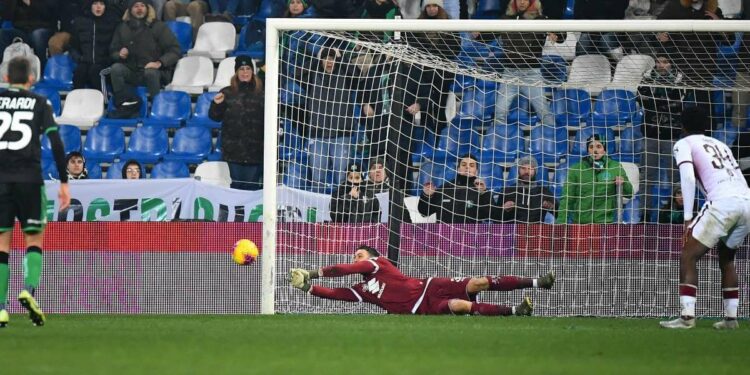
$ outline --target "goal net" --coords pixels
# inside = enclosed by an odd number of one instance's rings
[[[504,274],[534,276],[555,269],[559,280],[552,291],[485,292],[479,301],[516,305],[525,293],[532,296],[539,315],[668,316],[678,312],[677,289],[682,232],[681,196],[671,148],[680,135],[681,110],[691,106],[702,107],[711,119],[712,134],[732,147],[738,159],[749,155],[746,139],[750,57],[740,31],[750,28],[747,22],[639,21],[495,21],[269,20],[267,38],[266,150],[278,149],[278,154],[267,153],[264,248],[274,247],[264,262],[264,312],[367,313],[380,311],[369,305],[322,300],[291,288],[285,278],[290,267],[312,269],[335,263],[349,263],[358,244],[374,246],[410,277],[460,277]],[[698,315],[723,316],[718,257],[714,250],[699,262]],[[359,277],[319,280],[326,286],[348,287],[361,281]],[[738,274],[748,274],[747,243],[737,253]],[[740,315],[748,313],[747,280],[740,278]],[[696,193],[698,210],[704,196]]]

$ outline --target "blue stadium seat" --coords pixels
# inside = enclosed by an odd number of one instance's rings
[[[108,179],[122,179],[122,169],[124,165],[127,160],[130,160],[130,158],[124,159],[126,158],[122,158],[125,160],[117,161],[115,162],[110,165],[107,170],[106,177]]]
[[[431,160],[433,157],[437,136],[431,129],[426,129],[423,127],[415,127],[413,133],[414,135],[412,159],[412,163],[417,163],[423,160]]]
[[[494,116],[494,112],[496,91],[496,84],[484,81],[477,81],[476,85],[467,87],[464,89],[457,115],[458,117],[467,118],[471,118],[483,120],[492,120]]]
[[[543,78],[550,84],[561,84],[567,80],[567,73],[568,65],[562,56],[555,55],[543,55],[541,59],[541,70]]]
[[[82,142],[81,141],[81,133],[80,128],[70,125],[58,125],[58,131],[63,143],[64,149],[66,155],[73,151],[81,151]],[[50,142],[46,134],[41,139],[42,158],[52,160],[53,156]]]
[[[501,72],[503,68],[501,61],[503,57],[503,51],[497,40],[486,41],[478,41],[468,38],[464,38],[462,42],[462,49],[458,57],[459,61],[470,68],[480,68],[485,70]]]
[[[216,141],[211,153],[207,156],[206,160],[209,161],[221,161],[222,159],[222,148],[221,146],[222,142],[222,137],[220,132],[219,134],[216,138]]]
[[[433,161],[444,162],[451,164],[455,162],[459,157],[470,153],[474,155],[479,154],[480,144],[480,135],[478,131],[471,129],[461,129],[455,126],[448,126],[440,134],[437,145],[433,152]]]
[[[135,159],[145,163],[154,163],[160,160],[163,156],[167,154],[169,145],[169,141],[167,133],[164,128],[151,126],[144,126],[136,128],[132,133],[126,151],[120,157],[121,160]]]
[[[42,176],[44,180],[59,180],[59,174],[56,165],[54,161],[50,159],[44,159],[43,157],[41,166],[42,168]]]
[[[555,116],[555,124],[558,126],[569,126],[578,127],[587,122],[590,116],[591,108],[591,102],[589,93],[581,89],[561,89],[553,91],[552,110]]]
[[[135,127],[147,117],[148,113],[148,97],[147,88],[144,86],[136,86],[136,93],[139,97],[141,101],[141,105],[139,110],[139,114],[137,118],[127,119],[117,119],[105,117],[101,118],[99,122],[100,125],[112,125],[124,127]],[[115,112],[115,101],[112,97],[108,102],[107,113]]]
[[[191,99],[188,93],[180,91],[162,91],[154,97],[148,117],[143,120],[143,125],[159,126],[169,128],[174,128],[181,127],[184,122],[190,117],[191,111]]]
[[[221,122],[211,120],[208,116],[209,109],[214,97],[218,92],[207,92],[200,95],[197,99],[193,116],[186,121],[186,126],[198,126],[216,129],[221,128]]]
[[[563,19],[574,19],[575,0],[567,0],[563,16]]]
[[[265,58],[265,32],[266,28],[265,19],[257,19],[253,18],[247,23],[240,30],[237,48],[233,51],[232,56],[245,55],[249,56],[254,59],[259,59],[261,60]]]
[[[475,12],[473,18],[476,19],[497,19],[501,15],[505,13],[505,9],[501,9],[501,0],[479,0],[477,3]]]
[[[122,129],[115,126],[100,125],[90,128],[87,134],[83,149],[83,154],[88,163],[111,162],[115,160],[125,149],[125,136]]]
[[[56,116],[60,116],[62,112],[62,108],[61,99],[59,92],[54,88],[48,87],[34,87],[33,92],[34,92],[47,98],[50,102],[52,106],[54,115]]]
[[[597,126],[618,126],[633,123],[633,119],[637,111],[636,98],[636,94],[628,90],[616,89],[606,89],[601,91],[600,95],[594,100],[594,109],[591,117],[590,124]]]
[[[297,161],[301,163],[305,163],[307,159],[306,154],[307,146],[305,137],[300,135],[289,120],[284,120],[283,132],[279,139],[278,150],[279,148],[279,159],[285,161]]]
[[[484,180],[488,190],[495,192],[501,192],[506,185],[506,181],[504,176],[505,172],[505,168],[500,164],[486,164],[482,163],[480,165],[478,177]]]
[[[640,131],[639,127],[635,126],[627,126],[620,133],[618,149],[615,158],[622,162],[630,162],[640,164],[642,154],[644,150],[644,138]]]
[[[283,184],[289,187],[299,189],[306,190],[310,181],[308,170],[308,166],[306,164],[296,163],[287,163],[287,168],[286,172],[283,176]]]
[[[179,43],[182,54],[185,55],[189,49],[193,48],[193,32],[191,24],[185,22],[177,21],[166,21],[165,23],[173,33]]]
[[[279,93],[279,102],[282,104],[292,106],[300,104],[304,99],[304,91],[300,85],[288,79],[282,87]]]
[[[567,180],[568,171],[570,166],[576,164],[567,161],[557,166],[554,170],[554,175],[550,185],[551,185],[551,190],[556,200],[560,200],[562,196],[563,188]]]
[[[153,166],[150,177],[152,179],[180,178],[186,178],[190,177],[190,172],[188,166],[184,162],[176,161],[163,161]]]
[[[567,154],[568,142],[567,130],[562,127],[555,127],[548,125],[541,125],[532,129],[530,135],[530,149],[531,155],[535,157],[540,163],[556,163]]]
[[[723,142],[728,145],[732,145],[737,138],[739,133],[739,129],[733,126],[730,122],[726,122],[725,124],[718,129],[714,129],[711,136]]]
[[[613,156],[616,154],[616,148],[613,129],[609,128],[588,126],[582,127],[584,128],[579,129],[574,139],[574,142],[571,149],[571,154],[574,156],[583,157],[588,155],[588,151],[586,147],[586,140],[594,134],[598,134],[606,138],[606,150],[608,155]]]
[[[72,79],[75,68],[75,63],[72,58],[65,54],[60,54],[49,57],[44,68],[42,80],[35,84],[35,88],[50,88],[59,91],[70,91],[73,87]]]
[[[624,224],[637,224],[641,223],[641,213],[642,211],[640,207],[640,198],[637,194],[625,204],[623,208],[623,216],[622,216]]]
[[[264,20],[267,18],[277,18],[282,16],[285,10],[286,2],[282,1],[272,0],[262,0],[261,4],[258,6],[257,10],[253,16],[253,19],[260,20]]]
[[[503,124],[497,124],[490,127],[482,138],[482,147],[478,156],[481,165],[486,165],[489,163],[508,163],[514,161],[520,151],[524,151],[525,144],[520,131],[517,125],[511,123],[507,125]]]
[[[201,127],[188,127],[178,129],[174,135],[169,153],[163,156],[163,160],[180,161],[193,164],[197,164],[204,160],[211,153],[212,143],[211,133],[209,129]]]
[[[527,126],[531,126],[535,125],[539,122],[539,118],[533,111],[531,107],[530,102],[525,95],[517,95],[514,99],[509,109],[507,117],[507,123],[512,124],[517,124]]]
[[[426,161],[420,166],[418,190],[417,195],[421,194],[421,191],[424,184],[431,181],[436,187],[441,187],[445,182],[454,180],[456,175],[455,165],[446,165],[445,163]]]
[[[648,213],[647,222],[654,223],[658,222],[659,209],[670,202],[672,195],[672,185],[667,182],[663,182],[652,186],[649,193],[648,204]]]
[[[102,169],[100,164],[98,163],[90,163],[88,159],[86,162],[87,175],[88,179],[102,179]]]

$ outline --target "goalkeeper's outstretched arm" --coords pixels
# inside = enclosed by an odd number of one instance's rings
[[[303,273],[307,279],[315,279],[321,277],[341,277],[353,274],[366,274],[376,272],[379,267],[375,261],[369,258],[367,261],[363,261],[350,264],[337,264],[314,270],[292,269],[292,271],[297,270]]]
[[[327,299],[356,302],[361,302],[362,300],[358,293],[351,288],[330,288],[319,286],[312,286],[310,283],[310,279],[304,270],[298,269],[291,269],[290,274],[289,281],[292,286],[303,291],[315,296]]]

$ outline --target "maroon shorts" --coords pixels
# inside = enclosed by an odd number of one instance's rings
[[[445,278],[437,277],[431,279],[423,300],[417,312],[419,314],[433,315],[444,314],[451,314],[448,304],[451,299],[459,299],[469,301],[476,301],[476,293],[470,294],[467,291],[468,284],[471,279],[470,277],[460,278]]]

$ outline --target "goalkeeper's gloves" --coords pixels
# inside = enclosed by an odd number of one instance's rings
[[[296,268],[290,270],[289,281],[293,287],[301,290],[307,293],[311,288],[309,272],[305,270]]]
[[[306,270],[298,268],[294,268],[290,270],[290,272],[295,271],[299,272],[303,274],[306,281],[319,278],[320,271],[316,269],[317,270]]]

